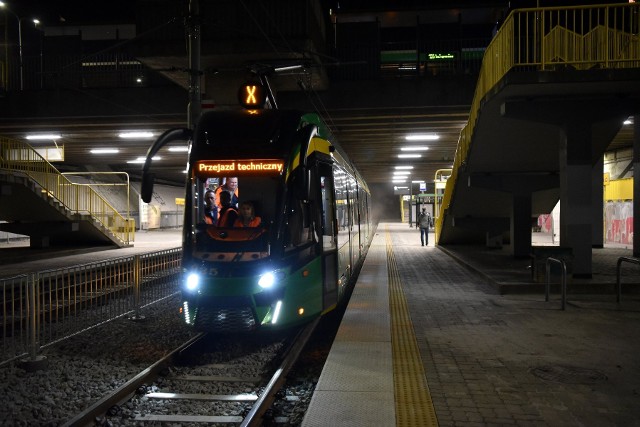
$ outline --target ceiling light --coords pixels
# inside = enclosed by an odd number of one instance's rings
[[[121,138],[150,138],[154,137],[152,132],[143,131],[145,132],[139,131],[135,131],[137,132],[124,132],[117,135]]]
[[[414,168],[414,166],[395,166],[395,169],[408,169],[410,170]]]
[[[406,176],[411,174],[411,172],[409,171],[395,171],[394,170],[393,175],[400,176]]]
[[[409,134],[411,135],[406,135],[405,138],[408,141],[420,141],[435,140],[439,139],[439,136],[435,134]]]
[[[398,158],[420,158],[423,156],[420,154],[400,154],[399,153]]]
[[[90,152],[94,154],[114,154],[119,152],[119,149],[115,148],[104,148],[100,149],[91,149]]]
[[[138,157],[137,159],[133,160],[127,161],[127,163],[132,164],[145,163],[146,159],[146,157]],[[152,156],[152,160],[159,160],[162,158],[158,156],[154,156],[153,158]]]
[[[171,152],[186,152],[188,151],[188,147],[184,146],[173,146],[175,147],[170,147],[167,149]]]
[[[425,146],[409,146],[407,147],[401,147],[401,151],[425,151],[429,149],[429,147]]]
[[[392,183],[405,183],[406,181],[406,179],[394,179],[393,178]]]
[[[26,138],[28,140],[51,140],[60,139],[62,135],[58,134],[35,134],[31,135],[27,135]]]
[[[630,125],[634,122],[630,119],[628,119],[624,121],[623,124],[624,125]]]

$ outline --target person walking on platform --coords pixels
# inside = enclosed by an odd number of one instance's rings
[[[428,245],[428,237],[429,229],[431,225],[431,218],[430,214],[426,212],[426,208],[422,208],[422,212],[418,216],[416,227],[420,228],[422,246]]]

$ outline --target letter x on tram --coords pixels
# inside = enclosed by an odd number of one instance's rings
[[[246,83],[241,86],[238,94],[239,102],[244,108],[251,109],[259,109],[263,108],[266,100],[266,92],[261,84],[257,83]]]

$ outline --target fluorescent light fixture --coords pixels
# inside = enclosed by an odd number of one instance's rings
[[[411,172],[409,171],[394,171],[393,174],[395,176],[406,176],[411,174]]]
[[[302,65],[293,65],[289,66],[275,67],[274,70],[275,72],[288,71],[300,69],[304,68],[303,67]]]
[[[94,154],[114,154],[119,152],[119,149],[115,148],[104,148],[100,149],[91,149],[90,152]]]
[[[62,135],[58,134],[34,134],[30,135],[27,135],[26,138],[28,140],[53,140],[60,139]]]
[[[393,178],[392,183],[405,183],[406,181],[406,179],[394,179]]]
[[[435,140],[439,139],[439,136],[435,134],[409,134],[411,135],[406,135],[405,138],[408,141],[420,141]]]
[[[409,146],[407,147],[401,147],[401,151],[425,151],[429,149],[429,147],[425,146]]]
[[[399,153],[398,158],[420,158],[423,156],[420,154],[400,154]]]
[[[426,181],[422,180],[414,180],[410,182],[414,183],[423,183]]]
[[[188,147],[184,146],[172,146],[174,147],[170,147],[167,149],[171,152],[186,152],[188,151]]]
[[[397,186],[396,189],[407,189],[410,187],[406,186]]]
[[[121,138],[129,138],[127,139],[136,138],[149,138],[153,137],[153,133],[152,132],[144,131],[137,131],[133,132],[123,132],[118,135]]]
[[[400,170],[405,169],[410,170],[414,169],[414,166],[395,166],[395,169]]]
[[[137,159],[133,160],[127,161],[128,164],[132,164],[145,163],[146,157],[138,157]],[[155,156],[151,158],[153,159],[151,160],[161,160],[161,157],[157,156]]]
[[[633,123],[632,120],[628,119],[624,121],[623,124],[624,125],[631,125]]]

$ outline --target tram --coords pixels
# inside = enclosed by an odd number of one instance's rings
[[[245,107],[234,111],[211,111],[203,113],[194,130],[176,129],[165,132],[149,150],[143,172],[142,197],[145,202],[152,200],[153,174],[150,167],[152,157],[165,144],[177,139],[189,139],[189,147],[183,232],[183,251],[181,284],[182,312],[185,322],[197,330],[224,333],[284,328],[303,323],[332,310],[346,297],[365,258],[374,230],[371,214],[371,197],[367,185],[317,114],[297,111],[265,108],[265,88],[252,82],[239,91]],[[228,179],[237,185],[232,195],[240,216],[243,208],[250,205],[254,213],[253,221],[225,223],[220,219],[206,220],[212,208],[204,198],[225,190]]]

